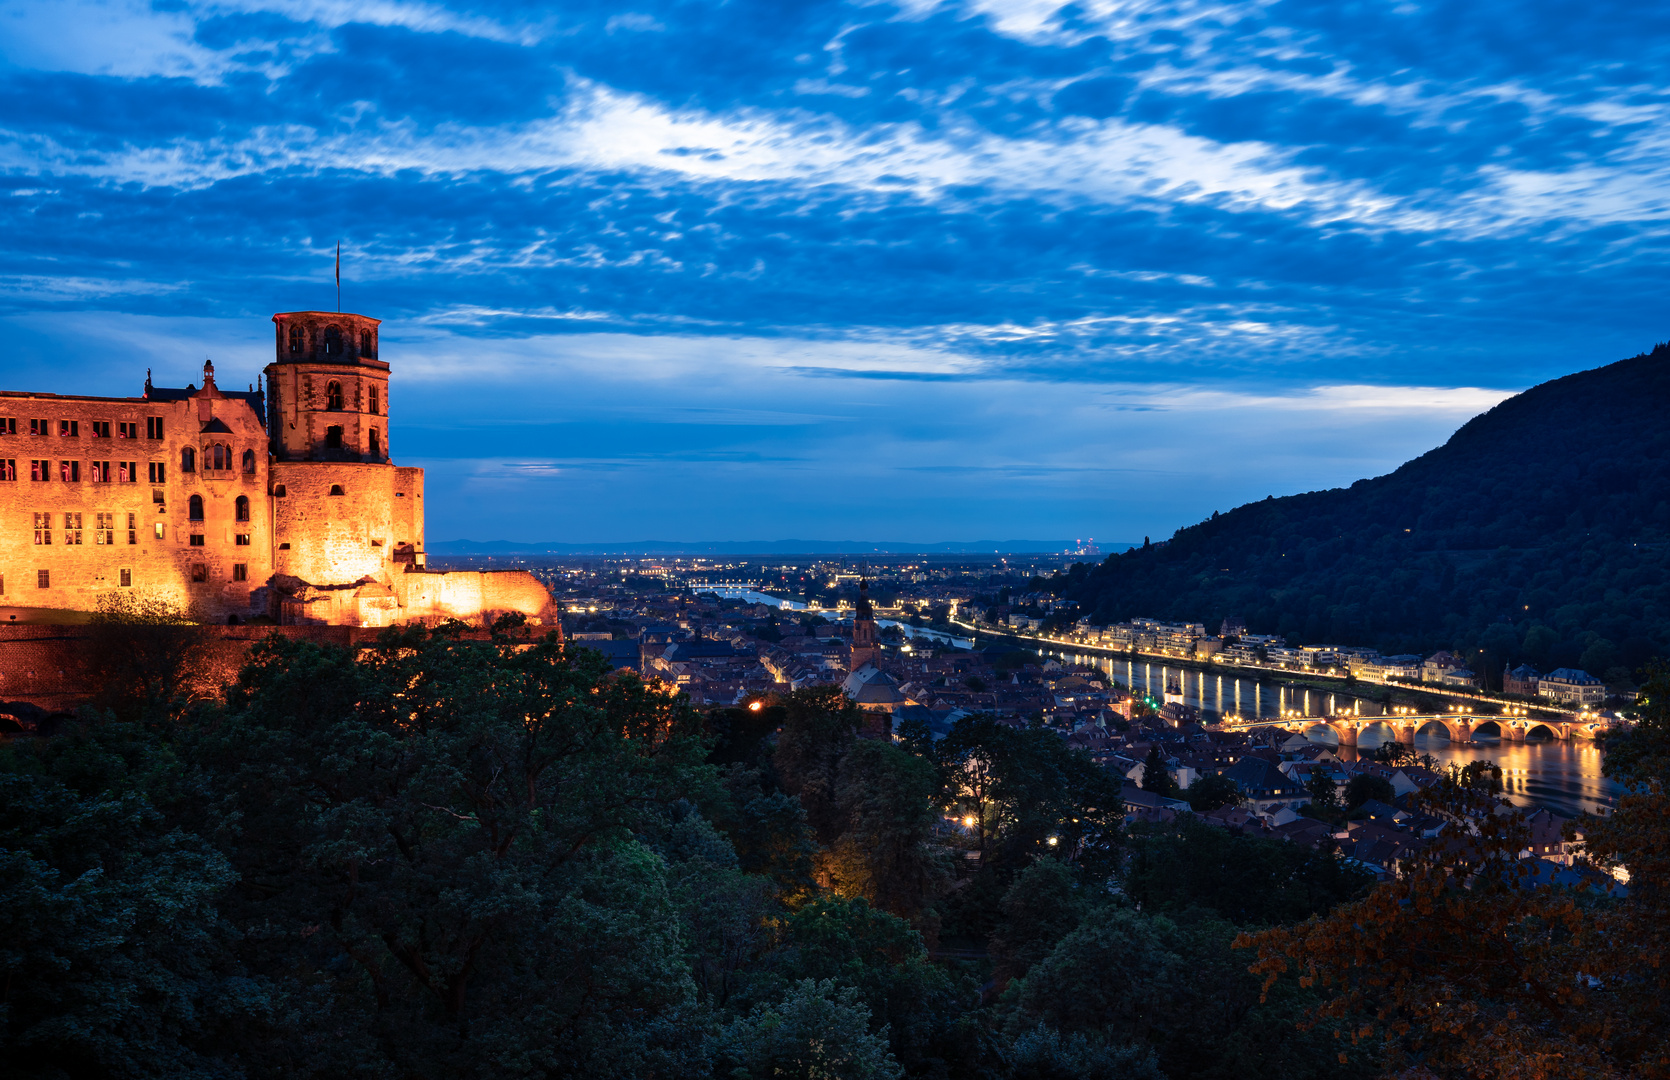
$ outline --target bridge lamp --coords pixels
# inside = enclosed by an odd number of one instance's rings
[[[1051,835],[1047,841],[1048,845],[1053,847],[1059,845],[1059,837]]]

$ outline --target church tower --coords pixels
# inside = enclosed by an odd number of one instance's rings
[[[852,636],[850,671],[856,671],[866,663],[872,663],[879,658],[878,629],[868,591],[867,581],[861,580]]]

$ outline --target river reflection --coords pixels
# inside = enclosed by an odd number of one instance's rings
[[[1621,787],[1601,775],[1601,752],[1589,741],[1529,740],[1522,743],[1481,737],[1471,744],[1455,744],[1440,735],[1417,735],[1414,746],[1417,753],[1432,756],[1443,766],[1488,758],[1503,769],[1504,795],[1517,806],[1542,806],[1564,816],[1611,811]],[[1346,712],[1362,716],[1381,716],[1387,713],[1382,703],[1344,692],[1321,691],[1264,680],[1155,663],[1060,652],[1062,660],[1098,667],[1123,687],[1161,699],[1168,690],[1201,711],[1204,722],[1215,722],[1227,717],[1275,719],[1291,711],[1318,717]],[[1358,744],[1365,751],[1377,748],[1392,733],[1390,728],[1364,729]],[[1319,727],[1308,734],[1311,739],[1334,745],[1333,733]],[[1336,748],[1341,758],[1355,758],[1355,748]]]

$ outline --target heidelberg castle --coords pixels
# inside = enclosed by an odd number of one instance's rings
[[[276,357],[265,369],[264,388],[247,392],[221,391],[207,362],[201,388],[168,389],[147,384],[138,399],[0,391],[0,503],[15,526],[0,531],[0,605],[12,621],[54,621],[56,613],[96,611],[104,594],[129,592],[164,599],[203,621],[235,623],[264,615],[279,623],[369,627],[452,618],[477,623],[495,614],[521,612],[532,622],[555,622],[547,589],[528,573],[430,572],[424,560],[424,470],[392,463],[389,442],[389,363],[378,359],[378,320],[351,314],[306,311],[274,314]]]

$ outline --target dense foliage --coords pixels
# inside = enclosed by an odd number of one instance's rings
[[[1294,987],[1263,1003],[1235,933],[1326,910],[1363,884],[1280,843],[1241,837],[1215,849],[1187,830],[1125,836],[1117,782],[1052,732],[971,716],[942,741],[865,739],[861,715],[836,692],[798,691],[765,708],[695,715],[683,698],[609,670],[596,654],[503,634],[491,641],[409,629],[360,654],[275,637],[261,645],[220,704],[166,696],[181,653],[169,635],[121,655],[131,690],[48,738],[15,740],[0,755],[0,1057],[13,1077],[389,1078],[556,1077],[1122,1077],[1367,1075],[1372,1058],[1339,1071],[1331,1044],[1293,1023],[1320,998]],[[1270,898],[1249,906],[1243,883],[1251,873]]]
[[[1142,616],[1217,623],[1227,616],[1243,617],[1250,631],[1282,634],[1293,640],[1374,646],[1389,654],[1459,648],[1489,677],[1498,680],[1504,662],[1527,661],[1542,668],[1576,666],[1620,682],[1651,656],[1670,653],[1670,399],[1670,345],[1654,352],[1536,386],[1465,424],[1446,444],[1379,478],[1338,489],[1254,502],[1180,530],[1168,541],[1112,556],[1099,566],[1082,565],[1048,583],[1104,623]]]

